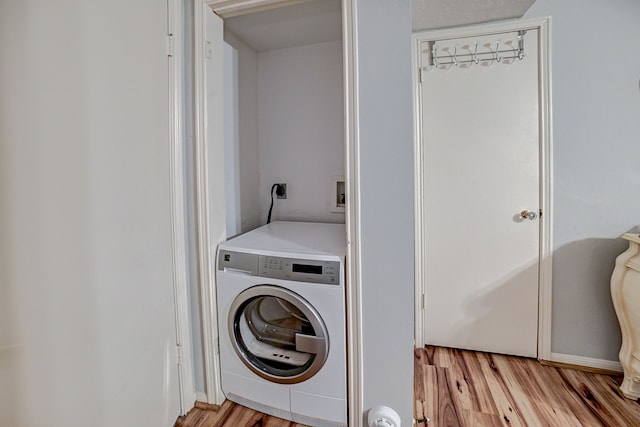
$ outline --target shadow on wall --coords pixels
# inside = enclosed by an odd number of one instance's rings
[[[570,243],[554,250],[553,258],[552,352],[557,353],[613,361],[617,361],[621,342],[621,335],[610,292],[610,281],[616,257],[627,249],[627,242],[621,238],[609,239],[591,238]],[[464,341],[472,341],[479,336],[487,337],[487,330],[495,330],[497,320],[496,315],[503,316],[508,315],[509,323],[501,326],[506,334],[526,327],[517,305],[505,306],[505,301],[517,301],[528,297],[535,305],[535,295],[527,294],[525,284],[533,275],[537,275],[537,262],[523,266],[496,281],[485,291],[469,296],[465,302],[465,320],[455,327],[455,332]]]
[[[621,343],[621,333],[611,298],[610,281],[615,264],[616,257],[626,250],[628,243],[621,238],[610,239],[592,238],[569,243],[559,248],[554,252],[553,265],[553,323],[552,352],[580,356],[617,361]]]

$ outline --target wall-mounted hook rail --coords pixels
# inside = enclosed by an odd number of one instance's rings
[[[459,66],[463,64],[498,63],[511,63],[514,59],[523,60],[525,56],[524,37],[526,30],[521,30],[517,32],[517,48],[513,46],[515,43],[507,41],[505,44],[498,40],[490,44],[485,44],[486,50],[480,51],[478,42],[473,42],[472,46],[463,46],[463,50],[469,53],[460,53],[457,42],[453,47],[447,47],[445,42],[456,40],[438,40],[430,42],[431,46],[429,63],[431,69],[447,69],[451,66]],[[512,46],[505,49],[504,44]],[[490,46],[495,45],[495,50]],[[499,34],[502,36],[509,34]]]

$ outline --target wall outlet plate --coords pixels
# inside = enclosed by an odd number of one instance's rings
[[[278,187],[280,188],[276,188],[276,195],[277,199],[286,199],[287,197],[287,184],[285,183],[280,183],[276,185],[280,186]]]

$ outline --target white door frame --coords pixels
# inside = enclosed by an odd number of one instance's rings
[[[169,155],[171,207],[172,253],[174,300],[178,370],[178,379],[180,398],[180,409],[181,415],[190,409],[195,399],[195,390],[192,359],[192,344],[188,286],[188,275],[186,267],[187,241],[185,223],[184,165],[183,110],[184,96],[182,83],[184,64],[183,40],[184,36],[182,5],[179,0],[167,0],[167,37],[169,77]]]
[[[416,232],[415,253],[415,345],[422,348],[425,344],[424,340],[425,272],[421,261],[425,250],[423,213],[424,215],[423,160],[422,140],[423,136],[422,121],[422,96],[420,80],[420,42],[476,36],[532,29],[538,30],[539,58],[540,137],[540,206],[541,210],[540,221],[539,273],[538,344],[538,359],[551,360],[552,274],[552,196],[552,119],[551,110],[550,17],[538,19],[522,20],[506,23],[472,26],[414,33],[412,39],[413,80],[414,84],[414,172],[415,228]]]
[[[208,152],[206,144],[206,72],[205,49],[206,17],[205,12],[208,7],[205,0],[194,0],[194,9],[193,34],[194,40],[194,128],[195,150],[195,192],[197,227],[196,231],[198,244],[197,255],[199,268],[201,325],[203,349],[205,393],[207,403],[216,404],[221,404],[225,398],[221,388],[220,361],[218,347],[217,305],[215,291],[215,267],[214,256],[216,248],[210,238],[210,208],[209,189]],[[217,204],[225,201],[216,201]]]
[[[362,426],[363,402],[363,348],[362,297],[360,231],[361,218],[360,203],[360,154],[359,121],[358,86],[357,19],[356,0],[342,0],[343,56],[343,64],[345,155],[345,173],[346,203],[345,210],[347,250],[346,267],[347,355],[348,426],[358,427]]]
[[[342,0],[344,79],[345,141],[345,180],[347,199],[346,208],[347,274],[346,293],[347,315],[347,353],[349,425],[355,427],[361,426],[363,409],[361,296],[362,294],[360,248],[359,157],[357,74],[356,0]],[[205,382],[207,386],[207,400],[211,403],[221,403],[224,399],[220,386],[219,353],[215,351],[218,334],[215,313],[215,278],[211,255],[215,250],[210,241],[206,230],[199,229],[197,233],[201,243],[198,258],[201,266],[205,266],[206,277],[202,277],[202,299],[201,306],[205,355]],[[195,141],[197,156],[206,156],[204,129],[206,121],[204,105],[204,47],[203,8],[216,5],[214,0],[194,0],[194,71],[195,75],[194,94],[195,102],[194,111],[196,128]],[[206,158],[196,158],[196,178],[197,216],[207,222],[209,201],[206,187],[207,183]],[[231,0],[226,3],[235,5],[235,15],[243,3],[249,7],[255,0]],[[271,1],[262,1],[263,6]]]

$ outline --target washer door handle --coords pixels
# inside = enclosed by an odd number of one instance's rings
[[[324,338],[320,338],[316,336],[296,333],[295,338],[296,351],[303,352],[311,354],[325,354],[326,350],[326,342]]]

